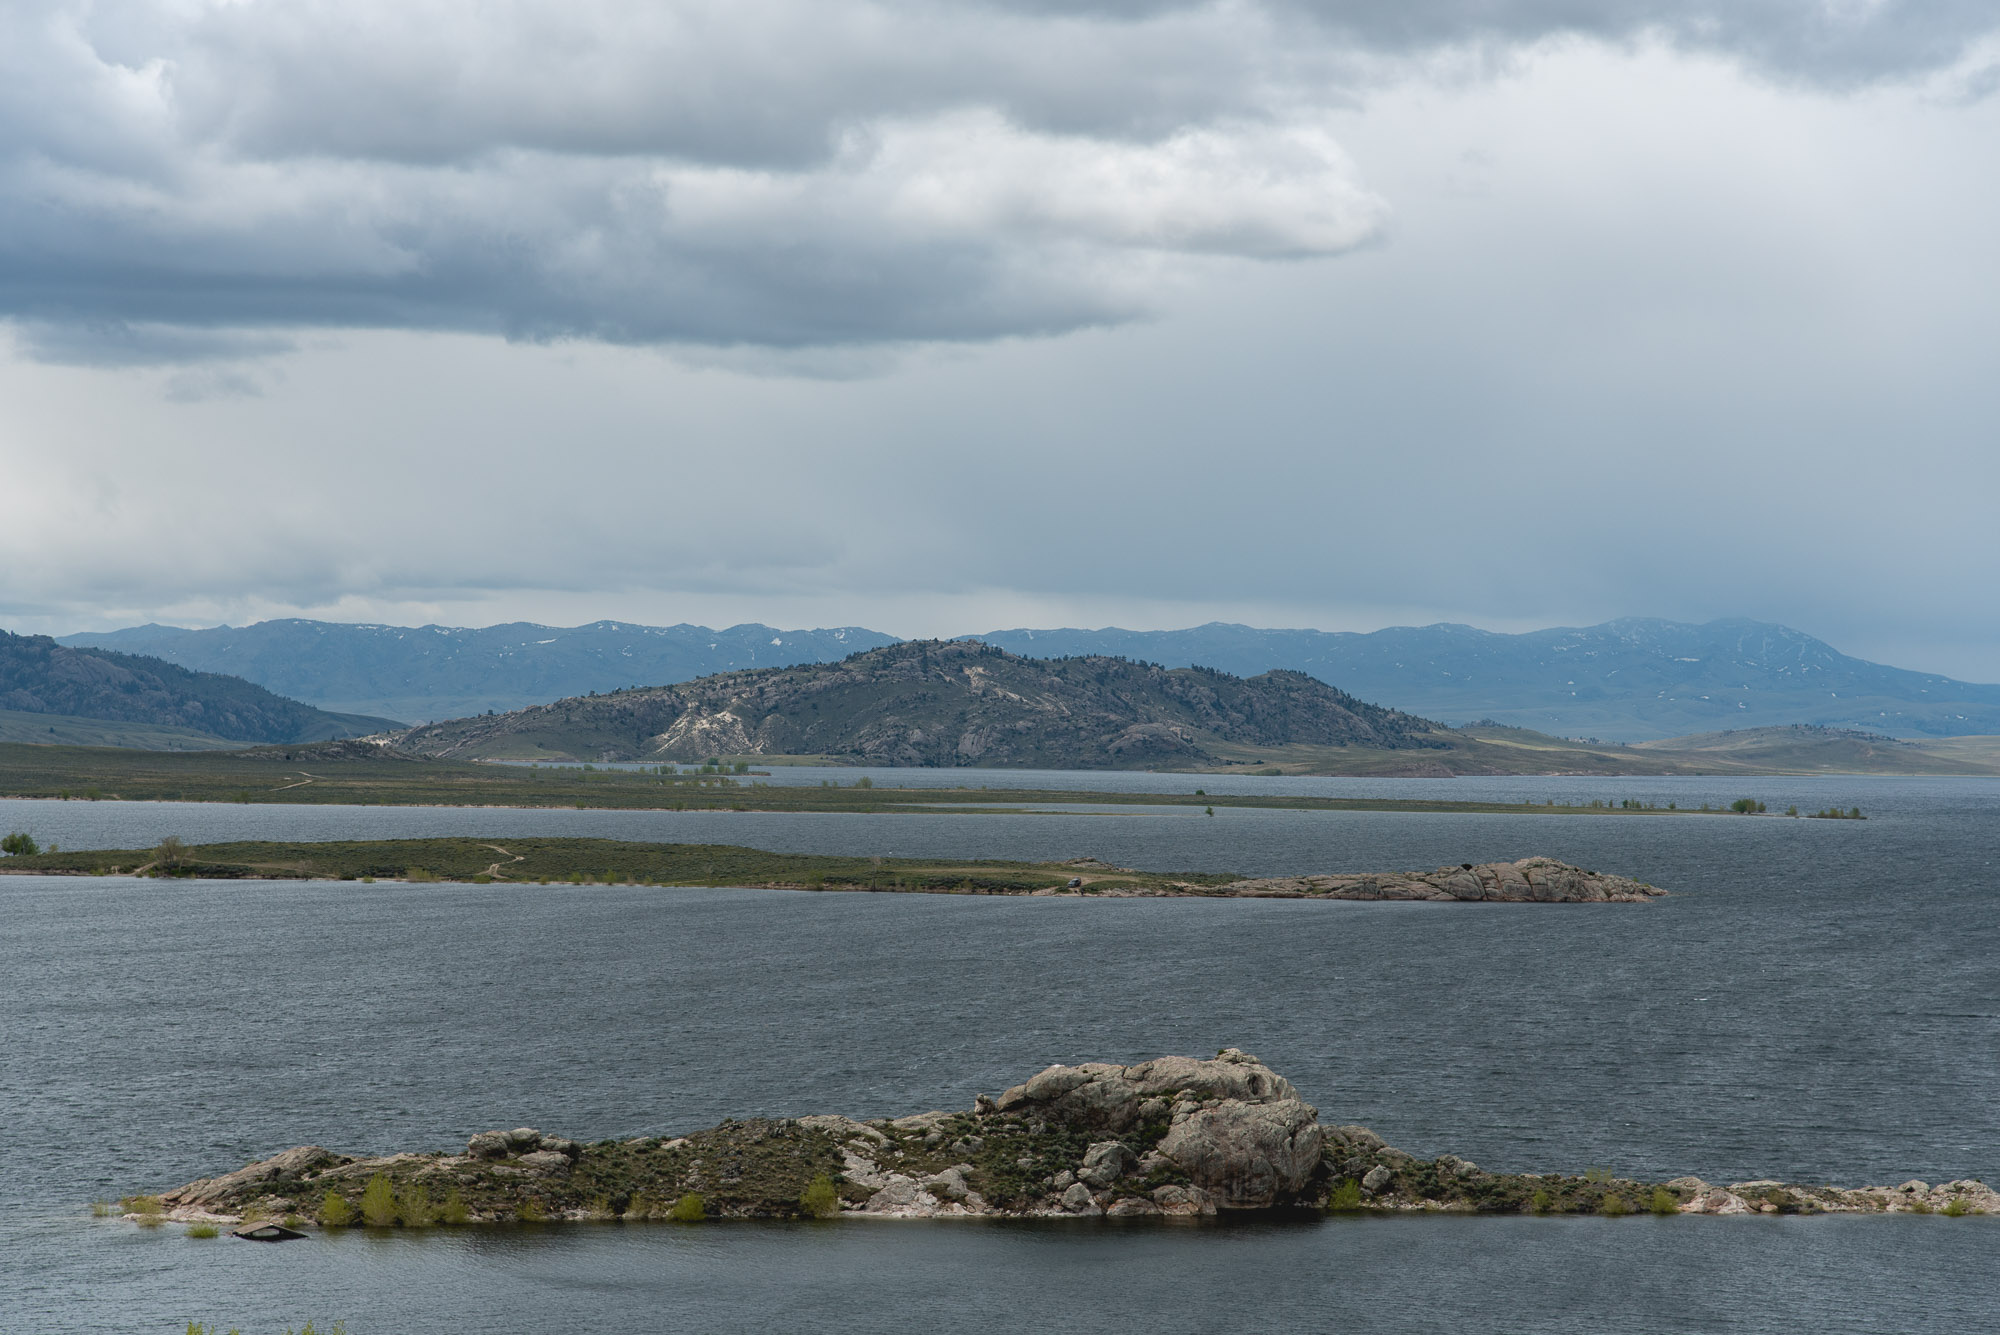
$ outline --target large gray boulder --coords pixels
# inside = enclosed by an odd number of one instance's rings
[[[995,1109],[1118,1136],[1140,1133],[1149,1140],[1162,1119],[1169,1122],[1155,1152],[1179,1168],[1217,1209],[1262,1209],[1285,1203],[1302,1193],[1319,1162],[1322,1140],[1316,1109],[1302,1101],[1292,1085],[1253,1056],[1229,1048],[1212,1060],[1168,1056],[1130,1066],[1102,1063],[1051,1067],[996,1099]],[[1106,1186],[1137,1162],[1129,1150],[1099,1143],[1079,1177]]]

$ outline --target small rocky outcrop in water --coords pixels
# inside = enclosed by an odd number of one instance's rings
[[[1631,878],[1590,871],[1544,857],[1530,857],[1516,861],[1440,868],[1430,873],[1336,874],[1249,880],[1223,885],[1218,893],[1239,897],[1267,897],[1527,903],[1642,902],[1666,894],[1664,890]]]
[[[995,1216],[1188,1216],[1240,1211],[1369,1209],[1551,1214],[1915,1212],[2000,1213],[2000,1195],[1976,1180],[1848,1189],[1755,1181],[1718,1187],[1692,1177],[1652,1184],[1608,1177],[1493,1173],[1452,1155],[1425,1160],[1396,1149],[1362,1126],[1325,1127],[1289,1082],[1253,1057],[1231,1048],[1211,1060],[1167,1056],[1129,1066],[1101,1063],[1053,1067],[970,1109],[863,1122],[839,1116],[733,1121],[685,1136],[578,1144],[527,1127],[474,1134],[463,1153],[352,1157],[305,1145],[219,1177],[197,1181],[147,1201],[174,1220],[221,1222],[257,1217],[331,1225],[720,1217],[765,1218],[838,1213],[886,1217]]]

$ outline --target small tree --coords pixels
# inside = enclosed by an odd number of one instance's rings
[[[19,856],[32,856],[40,852],[39,845],[33,837],[25,832],[15,831],[0,839],[0,853]]]
[[[160,841],[154,852],[154,860],[157,870],[170,873],[178,869],[190,861],[190,850],[188,845],[177,836],[168,836]]]

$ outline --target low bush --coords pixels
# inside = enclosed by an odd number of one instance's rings
[[[189,1226],[186,1232],[186,1236],[192,1239],[212,1239],[219,1236],[219,1230],[215,1225],[207,1223],[196,1223]]]
[[[838,1213],[840,1201],[837,1189],[830,1175],[822,1174],[814,1178],[802,1194],[800,1200],[801,1209],[806,1215],[816,1218],[828,1218]]]
[[[1666,1187],[1662,1186],[1654,1189],[1649,1202],[1649,1208],[1653,1214],[1662,1216],[1678,1214],[1680,1205],[1679,1197]]]
[[[1329,1196],[1326,1208],[1329,1212],[1352,1212],[1362,1209],[1362,1191],[1358,1180],[1350,1178],[1343,1181]]]
[[[411,1183],[397,1195],[396,1214],[402,1226],[416,1228],[428,1227],[435,1222],[436,1213],[427,1190],[421,1183]]]
[[[354,1206],[343,1196],[330,1188],[323,1197],[320,1214],[320,1221],[323,1226],[331,1228],[340,1228],[349,1226],[354,1222],[355,1216]]]
[[[691,1223],[703,1221],[706,1217],[704,1201],[700,1194],[689,1193],[679,1198],[667,1213],[667,1217],[674,1222]]]
[[[377,1174],[368,1180],[363,1190],[360,1207],[361,1218],[367,1226],[381,1228],[392,1227],[397,1221],[397,1204],[393,1187],[385,1175]]]

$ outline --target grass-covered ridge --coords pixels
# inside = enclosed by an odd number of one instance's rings
[[[1665,814],[1655,807],[1622,806],[1609,798],[1584,798],[1568,804],[1411,798],[1322,797],[1248,793],[1229,794],[1068,791],[1008,787],[1005,770],[955,788],[902,788],[866,779],[830,786],[778,786],[709,766],[691,770],[663,764],[639,769],[509,765],[418,758],[351,740],[305,747],[272,747],[230,752],[157,752],[109,748],[0,744],[0,797],[241,803],[834,812],[917,812],[942,809],[1042,808],[1054,804],[1085,804],[1102,807],[1168,806],[1305,810],[1596,815]],[[1581,789],[1587,777],[1562,782]]]
[[[667,886],[732,886],[963,893],[1018,893],[1066,887],[1071,879],[1085,880],[1087,890],[1190,889],[1223,885],[1241,878],[1228,874],[1153,874],[1095,864],[853,857],[776,853],[729,845],[651,843],[572,838],[434,839],[284,843],[251,841],[187,846],[174,839],[146,849],[47,852],[0,859],[0,870],[49,874],[136,875],[221,879],[314,879],[537,884],[641,884]]]

